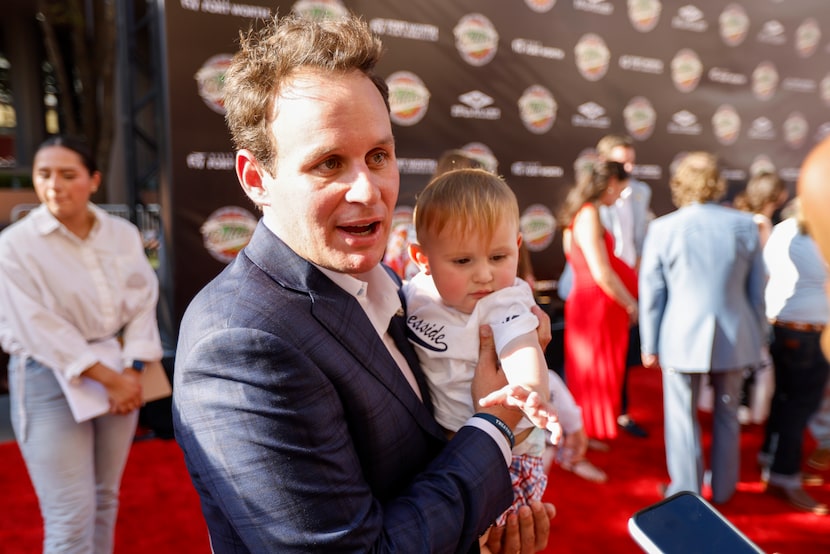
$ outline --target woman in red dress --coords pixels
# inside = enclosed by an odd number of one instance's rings
[[[599,440],[616,438],[617,432],[617,417],[621,395],[621,382],[625,367],[628,341],[628,329],[637,319],[637,279],[634,270],[614,255],[613,237],[600,222],[599,205],[613,205],[625,187],[628,174],[620,162],[598,161],[569,193],[562,211],[563,243],[565,254],[573,272],[573,284],[565,304],[565,379],[574,399],[581,408],[586,432],[589,438]]]

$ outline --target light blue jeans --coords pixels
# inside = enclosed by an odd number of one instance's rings
[[[76,424],[52,370],[30,359],[25,360],[25,368],[21,367],[21,358],[13,355],[9,364],[9,382],[12,426],[37,495],[44,524],[44,553],[108,554],[112,552],[120,483],[136,427],[138,410],[126,415],[106,415]]]

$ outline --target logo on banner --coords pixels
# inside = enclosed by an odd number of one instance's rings
[[[667,132],[671,134],[694,136],[702,134],[702,126],[699,121],[697,116],[693,113],[685,109],[674,113],[670,121],[667,126]]]
[[[634,28],[640,32],[649,32],[655,28],[659,21],[662,7],[660,0],[628,0],[627,4],[629,20]]]
[[[602,129],[606,129],[610,127],[611,123],[610,118],[606,115],[606,111],[604,107],[594,102],[586,102],[577,107],[577,113],[572,115],[571,122],[574,127],[580,127]]]
[[[431,175],[435,172],[437,165],[437,161],[432,158],[396,158],[397,166],[400,174],[425,175]]]
[[[807,78],[787,77],[781,84],[781,88],[784,90],[788,90],[793,92],[808,93],[814,92],[817,88],[817,84],[815,80]]]
[[[619,67],[624,70],[646,73],[653,74],[662,74],[664,71],[664,63],[662,59],[631,55],[621,55],[618,61]]]
[[[718,142],[724,145],[730,145],[735,143],[738,139],[741,127],[741,119],[738,113],[732,105],[724,104],[717,109],[712,118],[713,131]]]
[[[774,96],[777,90],[779,80],[779,76],[775,65],[769,61],[761,61],[752,73],[752,91],[755,97],[759,100],[769,100]]]
[[[338,19],[348,16],[348,11],[340,0],[298,0],[293,6],[292,11],[302,16],[318,20],[325,19]]]
[[[233,260],[236,256],[248,243],[257,224],[257,218],[247,210],[234,206],[228,206],[219,209],[210,214],[200,229],[205,247],[213,258],[221,262],[228,263]]]
[[[687,93],[693,91],[698,85],[703,72],[703,65],[695,51],[691,49],[685,48],[677,52],[671,62],[671,68],[672,80],[678,90]]]
[[[548,208],[541,204],[533,204],[528,207],[521,216],[520,221],[520,227],[522,234],[523,242],[531,252],[536,252],[543,250],[549,246],[552,242],[556,232],[556,219]]]
[[[820,142],[829,136],[830,136],[830,122],[825,122],[819,126],[816,130],[815,139],[816,142]]]
[[[605,0],[574,0],[573,5],[574,9],[600,15],[605,15],[607,16],[613,14],[614,10],[613,4]]]
[[[368,23],[371,29],[375,34],[401,38],[403,38],[427,42],[437,42],[439,39],[439,30],[438,26],[429,24],[422,24],[393,19],[375,18]]]
[[[500,108],[490,105],[494,102],[493,98],[478,90],[474,90],[461,95],[458,98],[462,104],[455,104],[450,107],[451,117],[458,118],[492,120],[497,120],[501,118],[501,112]]]
[[[554,47],[546,46],[541,42],[536,40],[521,38],[516,38],[511,41],[511,47],[512,51],[518,54],[557,60],[563,60],[565,57],[565,53],[562,49]]]
[[[525,126],[531,133],[538,134],[543,134],[550,130],[554,124],[556,120],[558,105],[552,93],[546,88],[540,85],[532,85],[525,90],[518,101],[518,105],[520,118]]]
[[[389,76],[386,81],[389,91],[390,117],[393,122],[402,126],[412,126],[421,121],[427,112],[430,98],[430,93],[420,78],[413,73],[406,71],[398,71]]]
[[[755,140],[774,140],[776,136],[774,124],[768,117],[762,116],[753,120],[747,132],[748,138]]]
[[[785,29],[782,23],[777,20],[769,20],[764,23],[757,36],[758,42],[771,45],[779,46],[785,44],[786,40]]]
[[[545,13],[549,11],[553,8],[556,3],[556,0],[525,0],[525,4],[533,11],[539,13]]]
[[[197,83],[198,94],[209,108],[220,115],[225,115],[223,93],[225,74],[230,64],[232,57],[230,54],[218,54],[207,59],[194,76]]]
[[[657,115],[656,111],[649,100],[642,96],[638,96],[631,99],[623,110],[623,116],[626,128],[628,132],[633,138],[641,141],[649,138],[652,134],[655,127]]]
[[[745,85],[748,80],[745,74],[737,73],[727,69],[718,67],[713,67],[708,72],[708,76],[711,81],[714,82],[731,85]]]
[[[512,176],[527,177],[559,178],[564,175],[564,169],[558,166],[546,166],[536,161],[516,161],[511,164],[510,168]]]
[[[610,56],[610,52],[602,38],[598,35],[589,33],[582,36],[575,46],[575,59],[577,67],[581,75],[586,79],[590,81],[597,81],[603,78],[607,72],[609,66]]]
[[[725,44],[729,46],[738,46],[743,42],[747,35],[750,23],[749,17],[744,9],[740,4],[728,4],[719,17],[720,35]]]
[[[456,47],[463,60],[472,66],[483,66],[490,62],[495,56],[497,52],[499,35],[496,29],[487,17],[481,14],[474,13],[463,16],[453,31]]]
[[[821,31],[818,22],[813,18],[808,18],[796,29],[795,36],[795,45],[796,51],[800,57],[805,58],[812,56],[815,52],[821,39]]]
[[[679,8],[677,14],[672,19],[671,26],[675,29],[701,33],[708,31],[708,23],[704,18],[704,14],[700,9],[693,5],[689,4]]]
[[[496,173],[498,166],[498,161],[490,148],[484,144],[479,142],[472,142],[460,148],[466,153],[481,164],[486,169],[491,172]]]
[[[791,148],[796,149],[803,145],[808,133],[808,123],[804,116],[799,112],[792,112],[783,123],[783,132],[785,141]]]
[[[756,156],[750,165],[749,172],[750,176],[754,176],[763,173],[776,173],[777,170],[774,164],[768,156],[762,154]]]

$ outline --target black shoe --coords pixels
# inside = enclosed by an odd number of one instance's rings
[[[639,438],[646,438],[649,436],[648,432],[627,415],[620,415],[617,420],[619,427],[629,434]]]

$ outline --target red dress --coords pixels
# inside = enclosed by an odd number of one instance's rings
[[[593,279],[582,251],[573,240],[568,258],[573,272],[573,285],[565,303],[565,381],[577,404],[581,407],[585,431],[589,438],[609,439],[617,436],[617,421],[621,400],[621,384],[625,368],[629,334],[629,317],[625,309],[606,294]],[[637,291],[637,278],[633,269],[614,255],[612,235],[606,230],[604,234],[604,243],[611,266],[627,289],[636,297]]]

